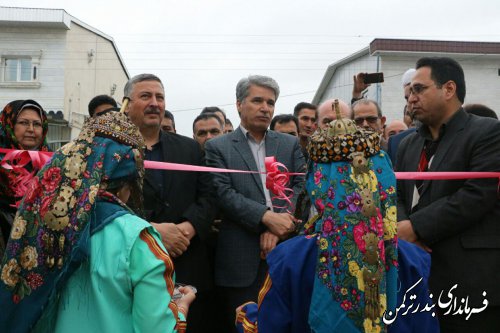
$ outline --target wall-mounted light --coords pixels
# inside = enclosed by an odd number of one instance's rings
[[[96,50],[93,49],[89,50],[87,54],[88,56],[88,63],[91,63],[92,62],[95,55],[95,51]]]
[[[113,96],[116,90],[117,86],[114,82],[110,88],[110,96]]]

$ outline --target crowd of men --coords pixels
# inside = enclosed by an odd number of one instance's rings
[[[308,157],[307,148],[308,139],[317,128],[323,128],[336,118],[332,98],[317,106],[304,102],[297,104],[292,114],[273,115],[280,91],[277,82],[270,77],[254,75],[241,79],[236,86],[236,105],[241,121],[235,129],[222,109],[208,106],[193,121],[193,139],[176,134],[174,116],[166,108],[164,85],[159,78],[150,74],[141,74],[130,79],[125,88],[125,97],[130,100],[126,111],[146,139],[146,160],[262,172],[258,173],[214,173],[147,170],[144,187],[145,216],[161,234],[163,242],[174,261],[178,282],[195,285],[199,293],[190,310],[188,332],[234,331],[234,308],[248,301],[257,301],[258,292],[266,273],[265,255],[293,232],[298,221],[286,208],[286,203],[275,198],[266,187],[265,158],[272,155],[291,172],[304,172]],[[466,179],[462,180],[402,180],[398,182],[398,236],[416,244],[430,252],[432,257],[430,288],[436,299],[442,290],[446,293],[457,283],[458,300],[467,298],[470,306],[478,306],[487,297],[489,304],[487,310],[469,317],[438,314],[443,332],[470,331],[492,332],[491,327],[500,331],[498,320],[500,313],[500,226],[500,203],[498,199],[498,179]],[[423,58],[402,76],[402,119],[387,123],[379,103],[362,97],[369,85],[363,83],[363,72],[353,77],[353,99],[350,104],[339,100],[342,117],[353,119],[356,125],[380,134],[382,147],[390,156],[396,171],[500,171],[500,121],[488,118],[497,116],[480,105],[463,106],[465,95],[465,82],[462,67],[450,58]],[[116,108],[116,102],[106,96],[96,96],[89,105],[90,116],[96,116],[105,109]],[[293,202],[301,191],[304,183],[304,176],[293,176],[288,187],[294,190]],[[214,220],[221,220],[214,229]]]

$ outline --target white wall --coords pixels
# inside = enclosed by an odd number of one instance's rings
[[[64,59],[65,37],[66,30],[42,28],[30,28],[12,27],[0,26],[0,53],[15,51],[41,51],[40,63],[38,67],[38,77],[39,87],[29,88],[3,87],[0,90],[0,104],[2,109],[9,101],[19,99],[33,99],[40,103],[45,110],[63,110],[64,106],[64,72],[63,65]]]
[[[353,80],[353,76],[360,72],[367,72],[369,73],[377,71],[377,57],[372,57],[367,54],[352,61],[336,68],[336,70],[323,95],[319,104],[327,99],[338,98],[349,104],[352,98]],[[368,93],[368,98],[372,99],[376,99],[376,85],[370,86]]]
[[[380,57],[381,61],[380,71],[384,72],[384,83],[380,85],[381,99],[379,103],[384,116],[386,116],[388,123],[396,119],[403,120],[403,112],[406,102],[404,98],[404,92],[402,84],[402,75],[410,68],[414,68],[416,61],[419,57],[418,54],[412,57],[396,55],[386,56],[388,55],[383,55]]]
[[[500,115],[500,78],[499,74],[500,66],[500,56],[476,56],[458,60],[464,69],[466,84],[466,94],[465,103],[478,103],[486,105],[496,111],[497,115]]]
[[[77,136],[83,123],[84,117],[88,115],[88,104],[93,97],[102,94],[106,94],[111,95],[113,85],[117,85],[113,96],[119,103],[123,95],[123,88],[127,80],[126,73],[121,64],[111,42],[104,38],[72,22],[71,28],[67,35],[65,71],[65,89],[64,98],[66,119],[69,119],[72,126],[72,138]],[[88,53],[93,51],[94,55],[90,59]]]

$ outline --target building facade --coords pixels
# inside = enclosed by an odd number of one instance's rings
[[[405,104],[401,80],[404,72],[409,68],[414,68],[417,60],[422,57],[429,56],[446,56],[456,59],[464,69],[467,87],[467,91],[465,103],[479,103],[484,104],[500,113],[500,43],[417,40],[383,39],[374,39],[369,46],[329,66],[311,103],[319,104],[323,101],[332,98],[339,98],[348,102],[352,98],[353,76],[361,72],[371,73],[384,72],[384,82],[370,85],[364,96],[378,102],[389,121],[396,119],[403,119],[403,109]]]
[[[77,136],[85,119],[88,115],[88,103],[95,95],[106,94],[115,97],[115,92],[121,92],[129,77],[127,70],[113,39],[96,29],[78,20],[61,9],[48,9],[0,7],[0,103],[2,107],[12,100],[21,99],[33,99],[40,103],[49,114],[49,126],[48,139],[53,150]]]

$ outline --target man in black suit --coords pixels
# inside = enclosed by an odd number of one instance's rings
[[[210,177],[209,173],[195,172],[166,171],[147,169],[143,186],[145,218],[160,232],[163,242],[174,262],[176,277],[178,282],[195,286],[198,291],[196,300],[190,308],[188,319],[188,332],[207,332],[212,318],[213,301],[211,292],[213,291],[213,273],[205,241],[209,236],[214,215],[213,203],[210,198]],[[129,80],[125,87],[125,96],[130,99],[127,110],[129,117],[139,128],[146,144],[146,160],[177,163],[204,166],[203,154],[198,143],[192,139],[176,134],[159,130],[164,116],[165,104],[164,88],[159,78],[151,74],[140,74]]]
[[[398,237],[418,244],[430,251],[432,260],[430,283],[441,327],[441,332],[500,332],[500,252],[500,201],[498,197],[498,179],[467,179],[463,180],[450,180],[398,181]],[[463,70],[457,62],[449,58],[422,58],[416,64],[417,71],[411,82],[409,99],[415,118],[422,123],[418,130],[403,140],[398,150],[397,171],[466,171],[475,172],[500,171],[500,122],[494,119],[482,118],[466,113],[462,108],[466,91]]]
[[[222,314],[218,332],[235,332],[235,308],[248,301],[257,301],[258,292],[264,280],[267,269],[265,255],[275,247],[279,238],[284,238],[295,229],[295,218],[286,211],[288,205],[284,200],[276,198],[266,187],[265,156],[275,156],[277,161],[283,163],[290,172],[305,172],[305,163],[297,138],[290,135],[267,130],[273,116],[275,103],[279,94],[279,88],[275,80],[269,77],[254,75],[239,81],[236,90],[236,104],[241,120],[240,126],[234,131],[206,142],[205,148],[208,166],[243,170],[258,171],[262,174],[218,173],[213,175],[216,197],[223,214],[222,222],[219,229],[215,263],[215,276],[218,297]],[[293,203],[303,187],[304,176],[292,176],[288,186],[294,190]]]

